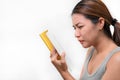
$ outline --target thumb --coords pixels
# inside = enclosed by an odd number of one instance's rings
[[[64,51],[61,55],[62,60],[65,60],[65,57],[66,55]]]

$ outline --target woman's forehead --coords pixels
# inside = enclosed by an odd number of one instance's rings
[[[83,23],[89,20],[90,19],[87,19],[84,15],[80,14],[74,14],[73,13],[72,18],[73,23],[78,24],[79,23]]]

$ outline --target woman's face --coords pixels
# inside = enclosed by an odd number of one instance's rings
[[[73,14],[72,16],[73,26],[75,30],[75,36],[82,45],[82,46],[86,48],[91,46],[95,44],[98,38],[98,34],[99,30],[98,29],[97,24],[93,24],[91,21],[91,20],[88,19],[81,14]]]

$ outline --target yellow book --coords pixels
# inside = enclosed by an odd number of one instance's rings
[[[54,47],[57,51],[59,53],[57,54],[61,54],[63,51],[62,47],[60,45],[57,41],[53,34],[49,32],[47,31],[49,30],[47,30],[43,31],[40,35],[40,36],[46,45],[50,52],[51,52]],[[60,60],[61,59],[60,55],[58,55],[57,59]]]
[[[60,54],[64,51],[64,50],[57,40],[53,33],[47,30],[43,31],[40,35],[41,38],[46,45],[50,52],[51,50],[52,52],[53,47],[54,48],[57,50],[58,54],[58,55],[57,59],[60,60],[61,58]],[[68,58],[66,60],[69,66],[70,64],[70,60],[66,54],[66,58]],[[70,67],[69,68],[70,70]]]
[[[61,54],[63,51],[63,49],[56,38],[53,33],[47,30],[43,31],[40,35],[40,36],[50,51],[52,51],[53,47],[56,49],[59,54]]]
[[[42,39],[50,51],[52,51],[53,47],[53,45],[49,39],[47,35],[48,30],[46,30],[40,34],[41,39]]]

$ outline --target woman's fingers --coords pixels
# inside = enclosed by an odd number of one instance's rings
[[[53,54],[55,55],[52,55],[51,60],[52,63],[56,62],[56,59],[58,55],[57,54]]]
[[[65,60],[65,53],[64,51],[61,55],[62,59]]]
[[[54,63],[60,64],[58,63],[64,63],[65,61],[65,52],[64,52],[60,55],[58,54],[55,48],[51,51],[50,55],[51,61],[54,65]]]
[[[54,47],[50,53],[50,57],[54,56],[53,55],[57,54],[57,52],[55,48]]]
[[[66,59],[65,61],[65,53],[64,51],[61,55],[61,63],[65,63]]]
[[[64,52],[60,55],[55,51],[54,50],[51,52],[51,56],[50,56],[52,64],[59,70],[57,71],[66,71],[67,69],[67,65],[65,59],[65,52]]]
[[[58,54],[55,48],[54,47],[50,54],[51,61],[52,63],[56,62]]]

